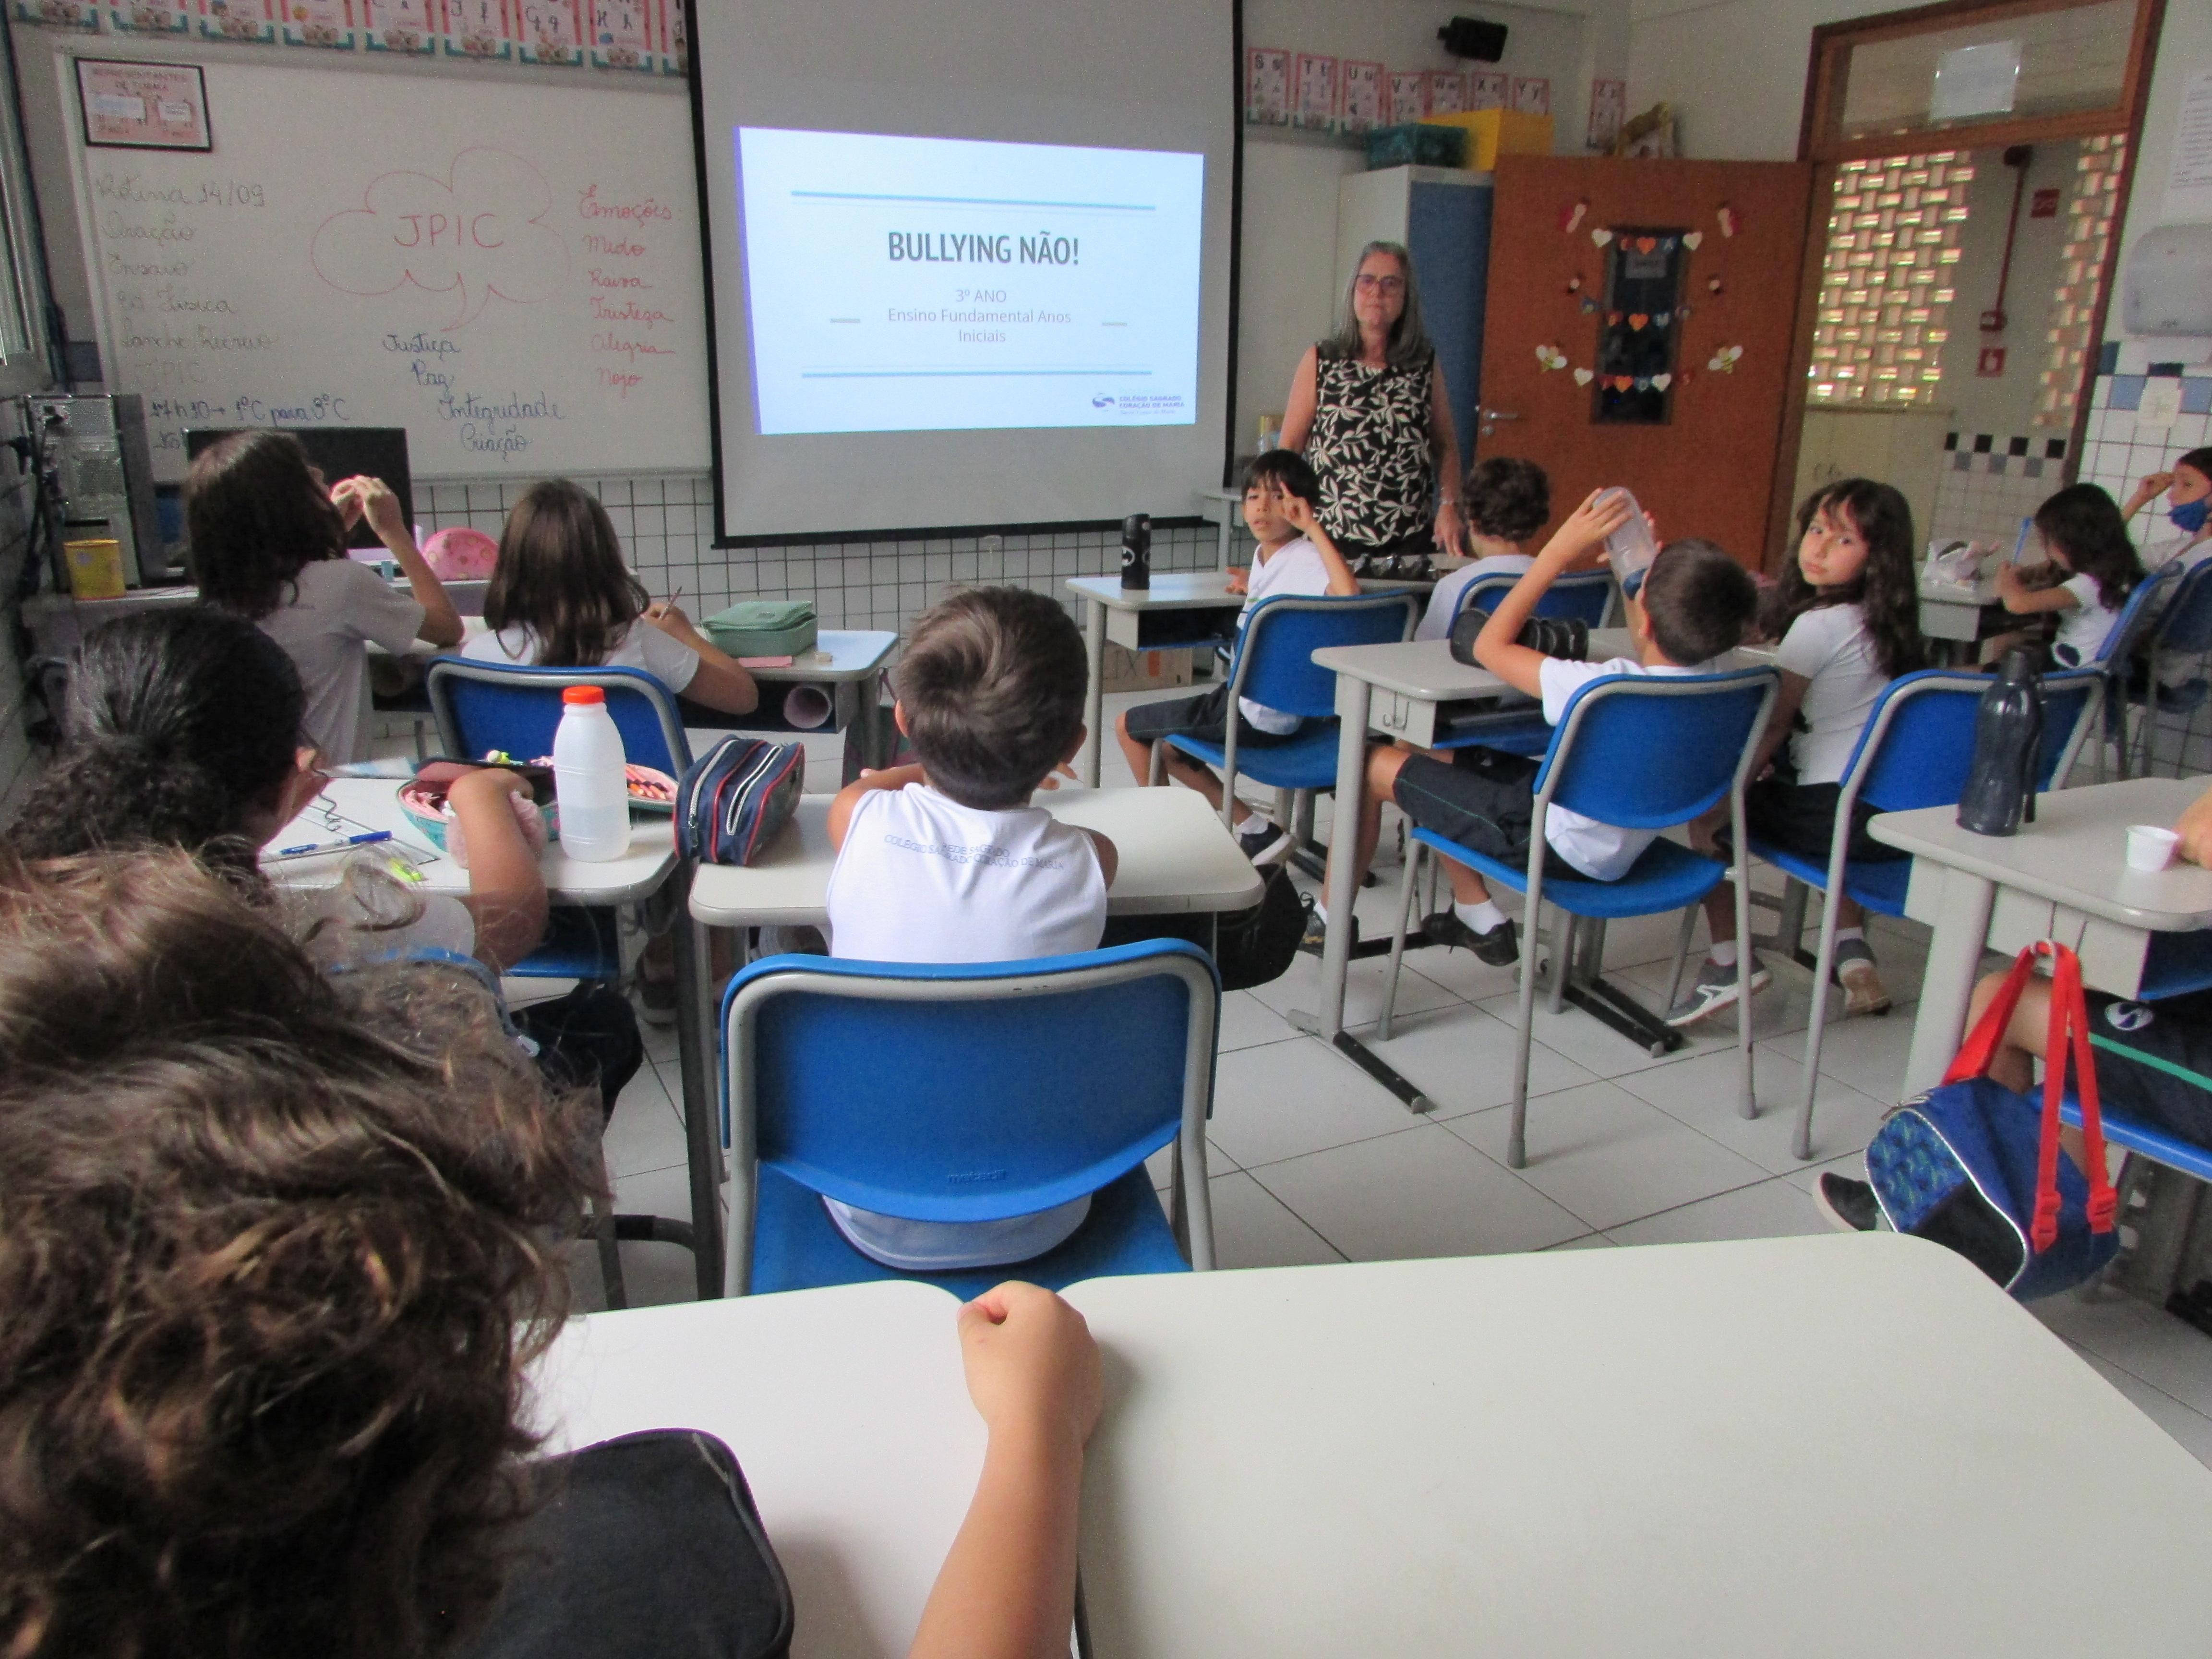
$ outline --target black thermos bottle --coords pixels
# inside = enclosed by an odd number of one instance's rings
[[[1121,585],[1124,589],[1147,590],[1150,584],[1149,554],[1151,538],[1151,522],[1148,514],[1134,514],[1124,518],[1121,537]]]
[[[2037,767],[2042,746],[2045,717],[2042,688],[2029,651],[2017,647],[2006,653],[1997,677],[1981,697],[1977,714],[1975,751],[1956,817],[1960,825],[1977,833],[1992,836],[2015,835],[2023,819],[2033,823]]]

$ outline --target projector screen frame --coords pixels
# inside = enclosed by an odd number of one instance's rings
[[[723,415],[712,235],[710,190],[700,26],[696,0],[682,0],[689,44],[686,80],[690,104],[700,228],[700,253],[706,337],[714,521],[711,545],[720,550],[778,546],[1120,530],[1120,519],[992,522],[920,526],[854,526],[845,529],[732,535],[726,532],[726,466],[722,438]],[[1232,47],[1224,89],[1231,115],[1224,393],[1222,422],[1220,486],[1228,487],[1235,464],[1241,280],[1242,202],[1245,138],[1243,115],[1243,0],[1230,0]],[[1160,529],[1196,528],[1212,521],[1194,512],[1185,515],[1153,515],[1153,526]]]

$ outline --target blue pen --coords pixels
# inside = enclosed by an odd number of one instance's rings
[[[324,843],[301,845],[282,849],[268,856],[269,861],[342,851],[356,847],[387,841],[392,839],[392,832],[387,830],[380,830]]]

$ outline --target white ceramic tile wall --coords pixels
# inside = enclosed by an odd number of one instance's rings
[[[2001,538],[2008,549],[2021,519],[2032,514],[2039,502],[2063,483],[2063,461],[1996,453],[1978,453],[1964,448],[1944,453],[1941,461],[1935,511],[1928,533],[1931,538],[1963,540]]]
[[[632,567],[655,597],[683,596],[678,603],[696,618],[750,597],[811,599],[823,627],[903,630],[911,619],[951,586],[981,583],[1010,583],[1070,599],[1063,584],[1069,576],[1103,574],[1119,566],[1118,533],[1090,532],[715,549],[711,480],[703,474],[651,477],[587,477],[578,480],[605,503]],[[464,524],[497,537],[508,507],[527,484],[433,483],[417,495],[417,517],[425,530]],[[1218,555],[1218,532],[1206,526],[1156,532],[1153,555],[1156,568],[1172,570],[1211,568]]]

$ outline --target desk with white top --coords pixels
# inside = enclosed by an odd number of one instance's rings
[[[2205,790],[2205,780],[2149,778],[2040,793],[2035,821],[2008,838],[1982,836],[1959,827],[1954,805],[1876,816],[1869,825],[1873,838],[1913,855],[1905,915],[1934,928],[1903,1088],[1908,1096],[1940,1083],[1964,1032],[1970,997],[1984,948],[2013,952],[2038,939],[2055,937],[2076,950],[2088,988],[2125,998],[2143,990],[2156,937],[2212,928],[2212,872],[2180,862],[2156,873],[2130,870],[2125,861],[2125,829],[2134,823],[2170,827]]]
[[[701,1297],[720,1296],[721,1269],[720,1156],[701,982],[700,952],[694,927],[676,927],[677,1011],[696,1280]],[[401,782],[387,778],[337,778],[327,781],[321,795],[267,842],[264,853],[319,843],[354,832],[354,827],[392,831],[393,843],[418,863],[422,892],[464,898],[470,890],[469,873],[448,854],[437,851],[406,817],[397,799]],[[558,841],[550,842],[538,863],[550,897],[556,904],[606,907],[647,899],[684,869],[675,850],[670,814],[633,812],[630,848],[622,858],[603,862],[568,859]],[[307,889],[335,885],[347,862],[343,853],[273,861],[265,872],[278,886]]]
[[[1108,1401],[1085,1468],[1080,1553],[1091,1650],[1104,1659],[1589,1655],[1697,1659],[2125,1651],[2136,1659],[2202,1659],[2212,1611],[2202,1542],[2212,1531],[2212,1476],[2055,1336],[1954,1254],[1886,1233],[1091,1280],[1067,1291],[1104,1350]],[[652,1427],[690,1426],[719,1435],[738,1455],[795,1589],[799,1656],[902,1653],[974,1487],[984,1434],[964,1395],[951,1297],[915,1283],[882,1283],[586,1317],[572,1322],[537,1369],[538,1412],[560,1448]]]
[[[1152,572],[1148,589],[1123,589],[1118,575],[1070,578],[1065,585],[1085,601],[1085,631],[1089,672],[1085,744],[1076,765],[1082,782],[1097,787],[1103,746],[1103,651],[1109,641],[1131,650],[1207,649],[1232,637],[1235,620],[1247,602],[1245,594],[1230,592],[1225,569],[1197,573]]]
[[[1182,789],[1041,790],[1034,799],[1060,820],[1103,833],[1115,843],[1119,865],[1108,896],[1109,914],[1116,916],[1214,914],[1246,908],[1259,901],[1263,880],[1200,796]],[[803,796],[794,818],[760,860],[750,866],[702,865],[695,873],[689,902],[693,917],[705,925],[725,927],[820,925],[826,921],[826,890],[836,855],[830,845],[826,823],[831,796]]]

